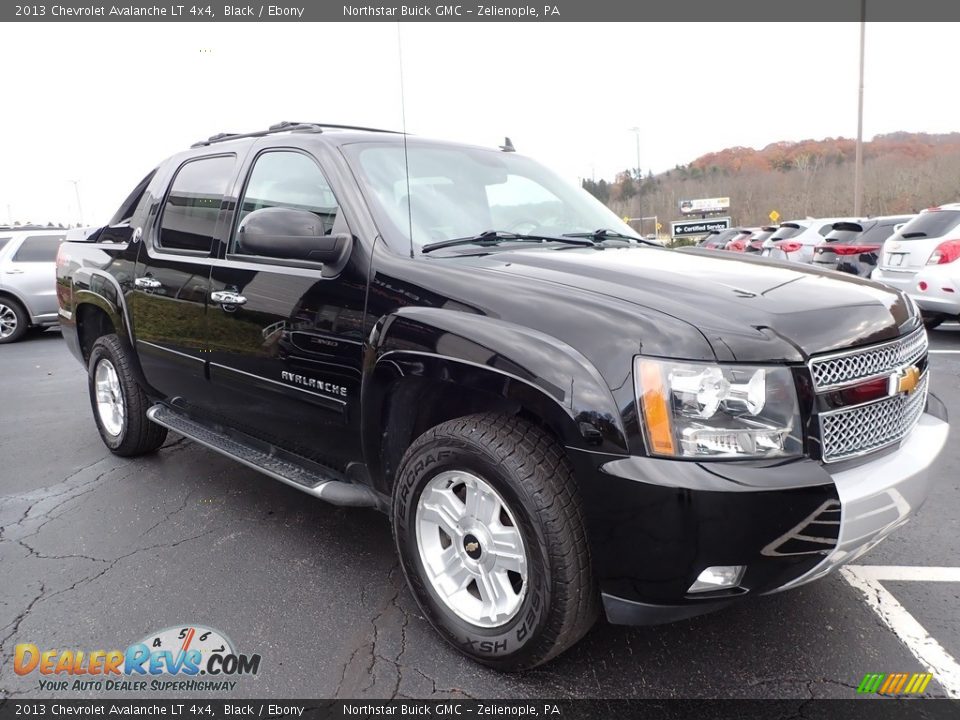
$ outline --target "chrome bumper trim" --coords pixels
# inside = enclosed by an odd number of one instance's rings
[[[769,592],[773,593],[793,588],[820,578],[842,565],[856,560],[875,546],[914,514],[926,499],[930,484],[928,470],[945,445],[949,430],[949,423],[925,412],[898,450],[868,463],[832,474],[841,506],[840,530],[837,545],[817,566],[792,581]]]

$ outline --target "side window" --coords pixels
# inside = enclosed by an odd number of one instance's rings
[[[65,236],[61,235],[45,235],[43,236],[28,236],[22,243],[12,258],[12,262],[55,262],[58,249]]]
[[[331,235],[339,210],[339,206],[330,187],[316,162],[302,153],[290,151],[269,151],[257,158],[251,172],[240,203],[234,232],[229,251],[235,252],[237,230],[250,213],[266,208],[281,207],[309,211],[319,218],[325,235]]]
[[[2,250],[4,246],[8,243],[11,238],[9,237],[0,237],[0,250]]]
[[[196,251],[209,252],[216,228],[224,195],[233,176],[235,161],[234,156],[219,156],[190,161],[181,167],[173,181],[163,207],[158,241],[161,249],[177,251]]]
[[[820,235],[825,237],[827,234],[831,232],[833,228],[833,223],[822,226],[818,231]]]

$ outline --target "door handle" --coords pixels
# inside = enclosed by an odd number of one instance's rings
[[[247,299],[243,296],[231,291],[215,291],[210,294],[211,300],[216,303],[227,306],[242,305],[246,303]]]
[[[143,289],[156,289],[161,287],[162,283],[158,280],[151,277],[137,277],[134,281],[135,287]]]
[[[23,274],[24,271],[20,269],[13,269],[5,271],[6,274]]]

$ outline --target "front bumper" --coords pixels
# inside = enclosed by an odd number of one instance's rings
[[[808,583],[863,555],[911,517],[927,497],[930,481],[927,471],[945,444],[949,427],[942,404],[931,394],[926,411],[913,431],[893,450],[856,465],[826,466],[808,459],[785,463],[691,462],[638,457],[618,458],[571,450],[585,508],[595,572],[598,579],[608,620],[617,624],[660,624],[712,611],[750,595],[774,593]],[[737,588],[692,595],[687,591],[705,567],[740,564],[747,568]],[[593,477],[583,475],[592,467]]]

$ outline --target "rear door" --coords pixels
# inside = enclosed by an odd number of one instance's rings
[[[223,199],[237,172],[237,157],[231,153],[212,153],[208,156],[190,157],[177,168],[162,200],[151,212],[151,220],[138,259],[131,304],[138,355],[148,383],[167,398],[182,397],[201,407],[209,405],[209,384],[206,379],[205,324],[213,243],[224,234],[227,214]]]
[[[340,470],[348,460],[357,457],[359,438],[358,426],[366,271],[356,252],[344,256],[343,263],[323,265],[271,256],[269,250],[252,256],[242,245],[243,220],[252,212],[269,208],[290,208],[315,214],[324,235],[350,234],[349,224],[326,173],[312,154],[294,147],[271,147],[265,144],[249,163],[230,236],[212,272],[211,298],[225,298],[224,303],[211,302],[208,312],[208,338],[211,383],[224,421],[251,436]]]
[[[64,240],[65,234],[28,234],[15,249],[8,253],[8,260],[4,263],[2,284],[13,291],[25,301],[33,321],[42,322],[55,319],[57,310],[55,261],[59,246]]]
[[[895,234],[884,245],[880,264],[881,270],[909,274],[914,274],[924,267],[933,252],[942,241],[952,239],[960,239],[960,210],[931,210],[918,215]]]

